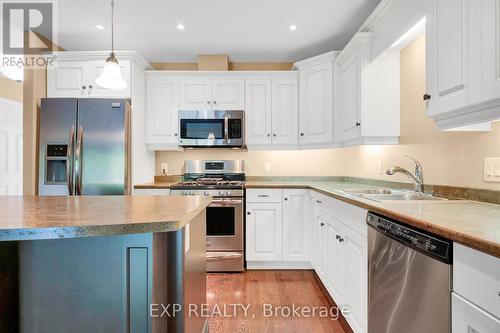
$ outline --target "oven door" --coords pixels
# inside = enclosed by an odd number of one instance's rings
[[[206,217],[207,251],[243,251],[243,198],[215,198],[211,204],[207,208]]]
[[[243,111],[179,111],[179,132],[180,134],[179,145],[188,147],[192,146],[211,147],[239,147],[243,146]]]

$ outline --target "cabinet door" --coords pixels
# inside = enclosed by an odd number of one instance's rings
[[[198,78],[194,79],[180,79],[180,110],[212,110],[212,101],[211,80],[207,78]]]
[[[176,144],[178,141],[178,120],[179,98],[179,80],[174,78],[172,79],[148,79],[146,93],[146,120],[147,124],[146,131],[147,143],[155,143]]]
[[[327,62],[301,71],[300,78],[300,93],[299,122],[300,132],[299,143],[304,145],[313,144],[329,144],[333,143],[333,85],[332,62]]]
[[[282,260],[282,203],[247,203],[246,235],[246,259],[249,261],[278,261]]]
[[[245,84],[244,79],[235,79],[224,78],[220,79],[212,79],[212,102],[214,110],[244,110],[245,105],[244,100],[245,93],[244,92]]]
[[[87,62],[60,61],[52,66],[49,66],[47,70],[47,97],[72,97],[79,98],[86,97],[88,89],[87,77]]]
[[[87,76],[88,94],[89,97],[106,98],[131,98],[131,64],[130,60],[119,60],[119,65],[121,69],[121,73],[123,78],[127,84],[127,88],[122,90],[112,90],[103,88],[98,86],[95,81],[101,74],[105,64],[105,60],[93,61],[88,61],[88,72]]]
[[[296,79],[272,79],[272,143],[279,145],[298,145],[298,87]]]
[[[338,99],[338,111],[340,123],[340,136],[342,142],[351,141],[361,136],[361,126],[360,121],[361,117],[362,97],[362,59],[359,52],[354,52],[351,56],[346,59],[340,64],[338,64],[338,69],[337,73],[338,77],[338,90],[339,94]]]
[[[483,0],[482,3],[483,7],[482,14],[483,33],[482,46],[482,61],[483,91],[483,100],[487,101],[500,98],[500,0]]]
[[[452,333],[496,333],[500,332],[500,320],[476,306],[454,293],[452,293]]]
[[[340,239],[342,233],[339,222],[330,217],[327,222],[326,232],[327,234],[327,245],[326,256],[328,259],[326,276],[328,281],[327,286],[329,293],[336,302],[341,302],[343,299],[342,294],[345,265],[342,242],[341,244]]]
[[[340,225],[342,232],[340,240],[343,247],[344,274],[342,280],[344,283],[342,291],[342,299],[339,301],[350,308],[350,315],[346,319],[355,332],[367,332],[367,265],[367,238],[356,232],[341,223]]]
[[[307,261],[308,255],[308,228],[306,216],[307,206],[307,190],[283,190],[283,259],[288,260]]]
[[[247,145],[271,145],[272,101],[271,79],[247,79],[245,83],[245,113]]]
[[[481,7],[477,0],[450,0],[444,1],[432,0],[426,25],[426,43],[427,89],[431,96],[428,106],[429,115],[434,116],[442,114],[481,102]]]
[[[327,269],[326,269],[328,261],[327,248],[327,226],[326,222],[328,217],[325,212],[320,209],[315,204],[314,211],[314,245],[313,243],[314,259],[313,263],[316,272],[324,284],[327,285],[328,280],[327,277]]]

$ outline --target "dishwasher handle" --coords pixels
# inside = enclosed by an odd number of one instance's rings
[[[428,256],[432,257],[440,261],[448,264],[452,264],[452,241],[406,225],[402,223],[374,213],[369,212],[367,216],[367,225],[379,232],[384,234],[389,237]]]

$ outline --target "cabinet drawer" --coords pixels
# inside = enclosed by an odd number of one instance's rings
[[[271,202],[278,203],[282,202],[282,193],[283,193],[281,189],[248,189],[246,192],[246,202],[253,202],[257,203],[264,202]]]
[[[313,191],[312,194],[314,205],[322,209],[329,215],[367,238],[367,228],[366,221],[367,211],[354,205],[346,203],[340,200]]]
[[[453,281],[453,288],[456,293],[490,313],[499,318],[500,318],[500,259],[473,249],[454,243]]]
[[[500,320],[454,293],[452,293],[452,333],[460,333],[465,332],[476,333],[495,333],[500,332]]]

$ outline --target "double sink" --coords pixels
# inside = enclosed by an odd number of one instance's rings
[[[348,189],[339,191],[345,194],[353,195],[367,199],[381,202],[386,201],[410,201],[433,200],[448,200],[444,198],[437,197],[427,193],[419,193],[412,191],[407,190],[391,189],[382,189]]]

